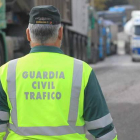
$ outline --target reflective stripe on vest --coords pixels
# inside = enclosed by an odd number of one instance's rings
[[[4,111],[0,111],[0,120],[4,121],[8,121],[9,119],[9,113]]]
[[[115,127],[113,130],[106,134],[96,139],[97,140],[112,140],[116,137],[117,133]]]
[[[93,121],[87,122],[86,120],[86,124],[87,130],[90,130],[103,128],[112,123],[113,121],[113,120],[110,113],[105,116],[99,119]]]
[[[8,67],[8,73],[7,77],[8,85],[8,92],[10,101],[12,105],[11,117],[13,124],[9,124],[9,128],[15,132],[16,133],[20,135],[28,136],[33,135],[41,135],[54,136],[70,134],[78,133],[81,134],[85,134],[85,126],[76,126],[77,117],[78,111],[79,99],[81,88],[82,80],[83,66],[83,62],[79,60],[75,59],[74,60],[73,79],[71,94],[70,107],[68,120],[69,126],[50,127],[18,127],[17,120],[17,114],[16,95],[16,68],[18,59],[17,59],[9,62]]]
[[[7,124],[0,124],[0,132],[6,132],[7,128]]]

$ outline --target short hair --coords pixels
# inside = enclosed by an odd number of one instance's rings
[[[49,43],[53,43],[57,40],[59,28],[61,27],[61,24],[54,25],[42,24],[30,24],[30,22],[28,27],[30,32],[30,36],[33,43],[39,43],[43,45],[44,44]]]

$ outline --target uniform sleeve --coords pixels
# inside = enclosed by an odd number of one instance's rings
[[[110,113],[109,112],[106,102],[99,84],[97,79],[92,69],[88,82],[88,83],[85,89],[84,109],[84,118],[86,125],[87,130],[94,136],[96,140],[117,140],[117,136],[115,128],[113,124],[113,121]]]
[[[3,89],[1,82],[0,80],[0,140],[3,140],[4,136],[6,135],[7,125],[9,121],[9,113],[10,111],[8,107],[7,98],[6,94]]]

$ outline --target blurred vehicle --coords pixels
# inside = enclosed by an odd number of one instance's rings
[[[117,24],[113,23],[113,22],[108,20],[104,20],[104,25],[106,28],[107,40],[106,45],[107,55],[109,55],[116,54],[117,48],[118,37],[117,39],[118,28]]]
[[[122,15],[121,24],[120,26],[124,27],[127,21],[130,20],[131,16],[131,13],[134,9],[135,11],[135,6],[129,5],[122,5],[118,6],[110,7],[109,10],[111,12],[117,13]]]
[[[75,58],[81,59],[89,63],[96,63],[98,60],[98,25],[97,21],[96,12],[92,6],[90,5],[90,1],[84,0],[72,0],[72,26],[67,26],[67,30],[71,33],[71,36],[72,40],[70,44],[71,44],[71,51],[73,55],[71,56],[77,57]],[[84,57],[83,58],[79,57],[83,54]],[[80,39],[79,41],[77,40]],[[74,43],[73,41],[74,39]]]
[[[99,29],[99,58],[100,60],[104,60],[106,56],[106,28],[104,26],[102,18],[100,18],[98,19]]]
[[[100,11],[102,12],[98,12],[98,16],[103,18],[104,20],[108,20],[113,22],[114,23],[118,25],[119,29],[119,31],[122,31],[123,30],[124,22],[124,13],[123,12],[113,11]]]
[[[131,44],[131,49],[132,61],[135,61],[140,60],[140,11],[133,11],[132,13],[132,17],[130,21],[126,24],[125,28],[125,32],[130,36]]]
[[[117,42],[118,26],[116,22],[115,24],[112,20],[112,17],[110,20],[109,15],[107,19],[105,15],[108,15],[106,11],[101,11],[103,12],[98,12],[99,20],[99,24],[101,29],[99,30],[101,30],[100,33],[101,34],[100,37],[100,41],[99,54],[100,58],[103,56],[102,51],[102,47],[103,45],[104,54],[108,55],[115,54],[117,49]]]
[[[106,27],[107,40],[106,41],[106,53],[107,55],[111,55],[111,32],[109,27]]]
[[[129,5],[120,5],[122,6],[118,6],[110,7],[108,11],[103,11],[99,13],[99,16],[105,19],[106,20],[110,20],[118,25],[118,32],[119,30],[118,37],[118,46],[117,51],[118,49],[118,54],[122,54],[126,53],[129,54],[130,52],[130,40],[129,36],[127,36],[124,32],[124,27],[126,23],[131,17],[131,13],[134,9],[135,11],[135,6]],[[122,53],[122,50],[124,50],[124,53]],[[121,42],[121,47],[120,45]]]
[[[90,1],[84,0],[29,0],[1,0],[0,3],[0,59],[0,65],[4,64],[6,61],[23,56],[29,52],[30,51],[30,47],[28,42],[26,39],[26,35],[25,31],[28,26],[29,13],[31,8],[35,6],[42,5],[53,5],[58,8],[61,14],[62,20],[62,24],[64,28],[64,37],[62,47],[63,52],[66,54],[85,61],[91,63],[96,63],[98,60],[98,55],[99,49],[98,51],[99,41],[99,30],[98,19],[95,12],[94,8],[90,3]]]
[[[99,31],[98,16],[96,11],[93,6],[89,6],[91,7],[89,8],[94,10],[91,10],[92,16],[88,19],[92,19],[90,20],[91,26],[90,24],[91,28],[91,42],[92,52],[93,52],[92,55],[93,60],[92,58],[92,63],[97,63],[99,60],[99,35],[100,37]]]

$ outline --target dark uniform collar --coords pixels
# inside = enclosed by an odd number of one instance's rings
[[[43,52],[48,52],[57,53],[64,54],[62,50],[60,48],[53,46],[36,46],[32,48],[30,52],[30,53]]]

